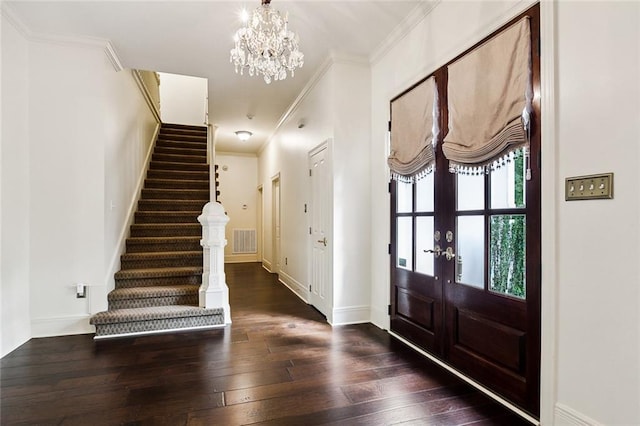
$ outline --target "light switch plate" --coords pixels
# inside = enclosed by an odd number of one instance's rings
[[[596,199],[613,199],[613,172],[593,175],[565,178],[565,201]]]

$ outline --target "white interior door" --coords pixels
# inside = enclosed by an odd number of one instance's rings
[[[331,265],[331,252],[330,229],[332,205],[330,195],[330,171],[328,165],[329,159],[327,145],[326,143],[310,152],[311,208],[311,236],[312,242],[310,298],[310,303],[328,318],[332,306]]]
[[[281,232],[280,203],[280,182],[279,175],[272,180],[272,220],[273,228],[272,232],[273,238],[273,256],[272,263],[273,269],[271,272],[279,274],[281,266],[280,257]]]

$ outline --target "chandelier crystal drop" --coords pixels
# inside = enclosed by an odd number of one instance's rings
[[[234,64],[236,73],[243,74],[246,68],[250,76],[262,75],[267,85],[273,80],[285,80],[288,71],[294,77],[294,70],[303,66],[304,56],[298,46],[298,36],[288,29],[288,18],[287,14],[283,17],[279,11],[270,7],[270,0],[262,0],[262,4],[252,12],[250,16],[243,12],[244,26],[236,31],[234,38],[235,46],[230,52],[230,61]]]

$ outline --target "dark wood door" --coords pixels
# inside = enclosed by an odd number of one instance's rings
[[[539,415],[540,332],[540,122],[535,120],[530,137],[529,150],[520,149],[498,167],[486,173],[466,174],[451,174],[439,142],[436,146],[436,166],[425,184],[420,180],[415,183],[391,182],[391,330],[416,344],[535,416]],[[534,93],[539,93],[539,10],[537,6],[526,12],[531,18]],[[446,66],[434,73],[441,101],[440,109],[441,129],[447,129],[446,91],[447,83]],[[534,117],[540,117],[539,97],[534,98]],[[433,199],[433,206],[424,209],[423,198]],[[438,141],[447,136],[444,130]]]

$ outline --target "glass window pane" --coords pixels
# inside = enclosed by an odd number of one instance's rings
[[[414,184],[410,183],[399,181],[396,181],[397,189],[396,193],[397,197],[397,213],[403,213],[412,212],[413,206],[413,185]]]
[[[498,215],[490,217],[490,245],[489,264],[490,290],[501,293],[521,298],[526,298],[526,273],[525,269],[526,251],[526,219],[524,215]]]
[[[413,266],[412,264],[413,242],[413,235],[412,222],[413,218],[409,217],[399,217],[397,220],[397,232],[396,245],[397,259],[396,266],[403,269],[412,270]]]
[[[432,276],[434,275],[434,257],[433,253],[425,253],[424,250],[433,250],[434,242],[433,236],[434,232],[434,217],[416,217],[416,272]]]
[[[484,209],[484,174],[474,175],[467,175],[458,173],[457,176],[457,210],[461,211],[468,210],[475,210]]]
[[[523,151],[520,149],[514,153],[515,157],[500,167],[491,172],[491,204],[492,208],[517,208],[525,206],[525,169]]]
[[[485,250],[484,239],[484,216],[461,216],[457,218],[456,263],[456,282],[467,285],[479,288],[484,289],[484,254]]]
[[[421,212],[434,212],[434,174],[436,173],[431,172],[416,182],[416,211]]]

